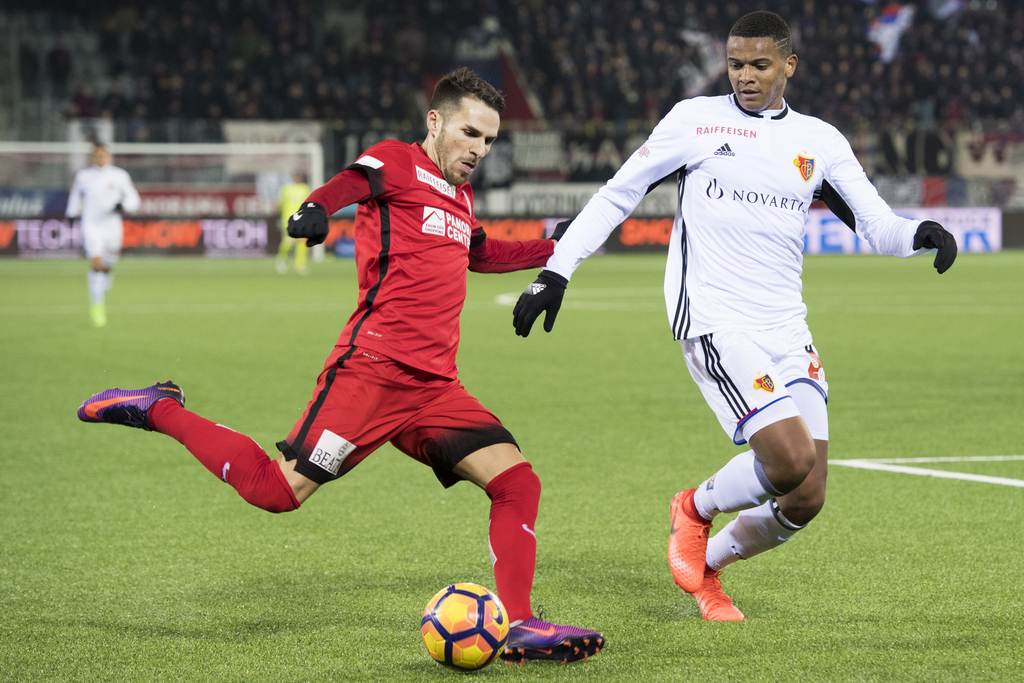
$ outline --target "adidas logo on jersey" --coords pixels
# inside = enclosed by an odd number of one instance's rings
[[[732,157],[736,155],[731,149],[728,143],[724,144],[724,145],[714,152],[714,155],[723,156],[728,156]]]

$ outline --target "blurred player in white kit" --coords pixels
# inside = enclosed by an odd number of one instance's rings
[[[86,255],[91,266],[88,276],[92,323],[97,327],[106,326],[105,296],[113,281],[112,267],[119,257],[123,239],[122,213],[137,211],[140,205],[140,198],[127,171],[111,164],[112,158],[104,144],[95,143],[90,155],[91,165],[76,174],[70,191],[66,214],[67,218],[80,218]]]

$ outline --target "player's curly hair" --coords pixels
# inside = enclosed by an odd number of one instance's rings
[[[464,66],[445,75],[435,86],[429,105],[429,109],[440,111],[444,115],[451,109],[459,106],[464,97],[475,97],[500,114],[505,109],[505,100],[502,94],[490,84],[471,70]]]
[[[754,11],[743,16],[734,24],[729,33],[729,37],[754,38],[767,37],[771,38],[782,57],[787,59],[792,53],[792,41],[789,26],[783,17],[771,11]]]

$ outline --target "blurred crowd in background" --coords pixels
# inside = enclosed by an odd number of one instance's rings
[[[790,20],[799,64],[786,96],[797,110],[821,117],[845,130],[911,119],[919,124],[1024,127],[1024,3],[1007,0],[936,1],[890,5],[852,0],[739,1],[712,3],[661,0],[426,0],[417,3],[400,0],[222,0],[149,3],[72,0],[58,3],[12,3],[7,12],[33,13],[56,37],[45,50],[32,34],[19,36],[17,63],[22,98],[39,97],[44,88],[66,117],[109,117],[135,123],[126,127],[128,139],[146,139],[148,122],[172,119],[314,119],[334,121],[421,121],[432,81],[454,65],[473,61],[472,46],[499,39],[538,120],[572,126],[589,121],[656,121],[684,96],[731,92],[724,69],[724,38],[736,18],[753,9],[772,9]],[[95,36],[93,61],[103,66],[86,77],[77,73],[77,57],[58,37],[72,24]]]

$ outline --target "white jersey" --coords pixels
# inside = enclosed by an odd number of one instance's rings
[[[122,227],[121,217],[114,209],[119,203],[125,211],[130,212],[137,210],[142,202],[127,172],[121,168],[108,164],[103,166],[93,165],[79,171],[75,176],[69,197],[66,213],[67,217],[81,217],[82,229],[86,231],[93,230],[118,229]]]
[[[846,139],[836,128],[814,117],[799,114],[783,103],[783,109],[753,114],[741,109],[731,95],[695,98],[679,102],[655,128],[645,144],[629,158],[611,180],[588,202],[558,244],[546,267],[568,279],[579,264],[602,245],[616,226],[629,216],[651,186],[672,175],[678,184],[678,201],[670,243],[664,288],[667,311],[676,340],[727,330],[766,330],[804,319],[807,311],[801,296],[802,255],[809,205],[821,195],[848,222],[876,253],[906,257],[914,255],[912,241],[919,223],[896,216],[870,183]]]

